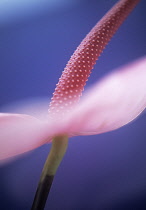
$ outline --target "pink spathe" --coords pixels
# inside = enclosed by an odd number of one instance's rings
[[[139,1],[137,0],[121,0],[102,18],[80,44],[68,63],[62,75],[56,88],[50,105],[48,118],[43,120],[39,120],[36,118],[28,115],[16,114],[10,114],[0,113],[0,159],[6,159],[31,150],[51,141],[54,136],[65,135],[71,136],[82,135],[92,135],[110,131],[118,128],[128,123],[138,116],[146,107],[146,57],[142,58],[127,66],[114,72],[92,87],[79,102],[79,99],[95,62],[111,38],[122,23],[134,7]]]
[[[54,119],[49,119],[49,121],[41,121],[28,115],[16,114],[0,114],[0,159],[4,159],[10,157],[29,151],[51,141],[53,136],[65,134],[69,136],[84,135],[92,135],[110,131],[118,128],[126,124],[136,118],[146,107],[146,56],[119,70],[114,72],[92,87],[85,95],[78,104],[73,107],[71,112],[65,114],[63,118],[58,117],[57,121]]]

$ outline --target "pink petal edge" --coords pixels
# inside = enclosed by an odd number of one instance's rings
[[[107,132],[119,128],[124,125],[128,123],[137,117],[146,107],[146,57],[144,57],[112,73],[101,81],[93,86],[86,94],[81,100],[80,102],[72,112],[66,119],[66,128],[63,129],[67,131],[71,136],[78,135],[92,135]]]
[[[16,114],[0,113],[0,160],[23,153],[36,148],[44,144],[48,135],[46,131],[47,126],[46,124],[31,116],[27,115],[20,114]]]

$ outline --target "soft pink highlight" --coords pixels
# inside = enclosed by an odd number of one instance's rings
[[[146,107],[146,57],[144,57],[120,69],[115,71],[104,79],[95,85],[90,89],[85,97],[83,97],[81,101],[71,114],[68,124],[69,125],[68,130],[74,135],[90,135],[97,134],[114,130],[128,123],[137,117]]]

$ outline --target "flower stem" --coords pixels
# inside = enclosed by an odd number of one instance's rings
[[[57,169],[61,162],[66,151],[68,143],[68,137],[66,136],[59,136],[54,138],[52,142],[52,146],[50,152],[46,161],[43,169],[42,172],[38,186],[35,196],[32,206],[31,210],[43,210],[45,206],[47,198],[49,194],[53,180],[54,177],[56,173]]]

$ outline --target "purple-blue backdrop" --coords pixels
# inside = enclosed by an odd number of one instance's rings
[[[60,75],[71,55],[80,42],[95,24],[117,0],[70,0],[70,4],[68,0],[48,1],[42,1],[37,0],[36,5],[30,1],[26,1],[24,6],[20,4],[18,5],[4,5],[2,0],[0,4],[1,9],[0,22],[0,104],[2,108],[6,104],[19,100],[34,97],[46,97],[50,98]],[[118,210],[146,210],[146,114],[143,114],[135,121],[115,131],[104,134],[93,136],[77,137],[70,139],[68,150],[55,178],[47,204],[46,209],[56,210],[105,209],[109,210],[113,209]],[[23,156],[8,164],[1,166],[0,171],[0,209],[5,210],[25,210],[30,209],[41,171],[51,145],[45,145],[32,152]],[[93,83],[111,70],[146,54],[146,4],[145,0],[141,1],[122,26],[109,44],[97,63],[89,80],[88,85]]]

